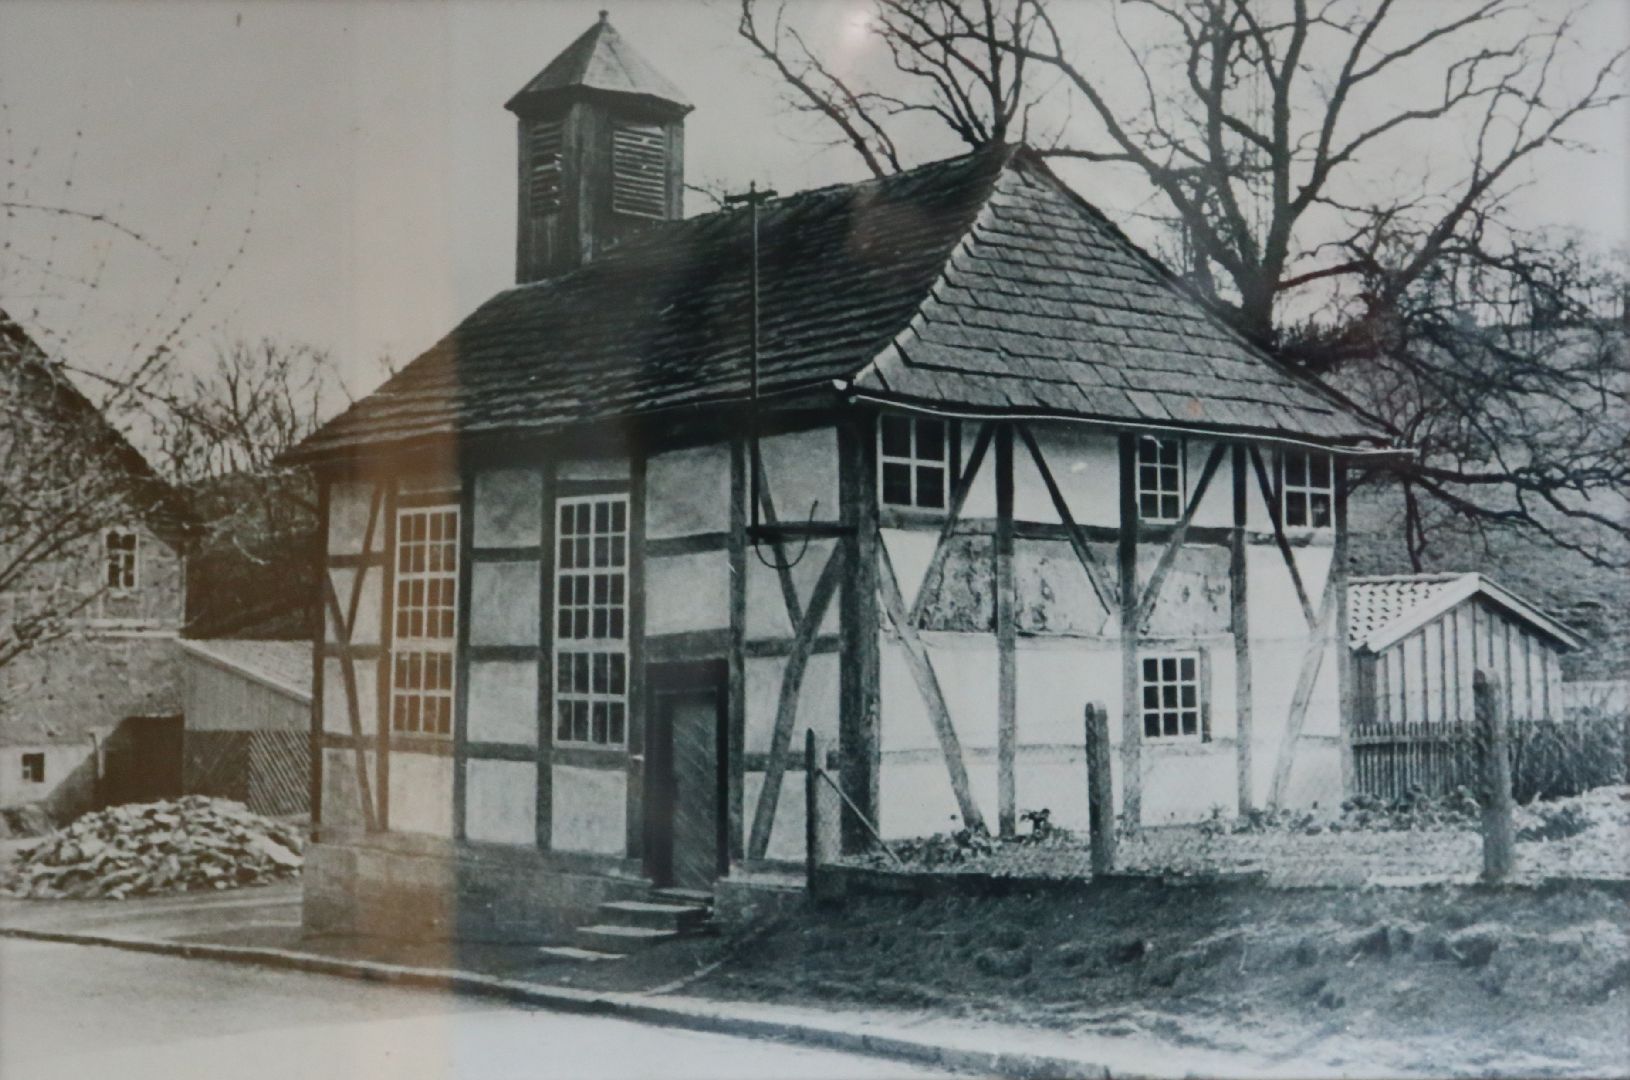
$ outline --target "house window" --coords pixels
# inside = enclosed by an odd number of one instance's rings
[[[949,426],[945,420],[929,417],[915,417],[885,414],[880,417],[879,438],[880,483],[883,503],[887,505],[937,510],[943,510],[947,503],[947,490]]]
[[[560,205],[562,184],[562,142],[563,124],[559,121],[535,121],[529,131],[529,194],[531,215],[539,216],[557,211]]]
[[[1184,488],[1183,447],[1180,439],[1160,439],[1144,435],[1138,441],[1136,490],[1140,520],[1152,522],[1175,522],[1181,517]]]
[[[558,498],[554,660],[555,742],[619,748],[625,744],[628,676],[627,634],[628,498],[624,495]]]
[[[667,158],[666,135],[661,125],[618,123],[613,128],[612,163],[612,196],[614,213],[661,219],[667,217]]]
[[[128,591],[136,588],[138,579],[138,535],[132,531],[110,530],[104,535],[105,553],[105,583],[108,588],[118,591]]]
[[[459,511],[456,507],[402,508],[397,517],[391,727],[394,732],[450,737],[452,731],[457,592]]]
[[[1323,453],[1286,450],[1280,453],[1280,480],[1283,521],[1285,527],[1310,528],[1326,528],[1331,526],[1334,482],[1334,464],[1331,455]]]
[[[1194,738],[1202,735],[1201,713],[1202,709],[1199,654],[1194,652],[1145,655],[1140,657],[1143,731],[1146,738]]]
[[[21,754],[21,763],[22,781],[26,783],[42,783],[45,779],[45,756],[43,752],[30,752]]]

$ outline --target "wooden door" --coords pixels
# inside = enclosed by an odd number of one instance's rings
[[[727,867],[724,763],[727,755],[723,666],[715,663],[656,665],[650,670],[652,713],[647,731],[646,870],[657,884],[708,890]]]

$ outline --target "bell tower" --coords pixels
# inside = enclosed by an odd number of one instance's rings
[[[623,237],[661,221],[682,217],[684,116],[693,108],[680,91],[623,41],[603,10],[598,20],[505,104],[519,122],[518,159],[517,282],[522,284],[561,274],[583,265]]]

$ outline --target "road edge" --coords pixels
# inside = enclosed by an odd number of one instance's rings
[[[458,971],[346,959],[295,950],[0,927],[0,938],[111,948],[191,959],[253,965],[409,987],[447,990],[470,996],[487,997],[564,1012],[606,1016],[671,1028],[793,1042],[815,1047],[932,1066],[954,1072],[1024,1080],[1107,1080],[1114,1075],[1108,1067],[1070,1058],[1002,1050],[974,1050],[896,1034],[873,1033],[750,1015],[725,1003],[710,1002],[704,1007],[661,1002],[638,994],[589,991]]]

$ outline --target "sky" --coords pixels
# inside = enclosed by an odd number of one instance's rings
[[[405,363],[514,277],[515,127],[502,102],[591,24],[602,6],[625,38],[695,102],[686,127],[687,179],[742,190],[753,180],[784,192],[864,175],[854,155],[822,144],[826,133],[787,113],[778,84],[736,36],[734,0],[475,0],[471,1],[0,0],[0,138],[6,199],[106,215],[129,233],[78,217],[36,213],[0,217],[0,302],[55,351],[110,372],[175,328],[176,364],[196,364],[225,340],[268,337],[330,350],[357,394],[383,378],[382,356]],[[1602,249],[1630,241],[1630,112],[1620,108],[1592,116],[1573,133],[1597,152],[1552,158],[1525,177],[1512,209],[1523,222],[1580,229]],[[857,67],[877,61],[858,0],[805,0],[794,11],[826,47]],[[1063,166],[1065,178],[1138,235],[1147,192],[1124,168]],[[1585,4],[1576,66],[1630,41],[1630,0],[1598,0]],[[1103,0],[1054,0],[1085,56],[1110,10]],[[1438,131],[1427,141],[1392,146],[1399,172],[1448,152],[1464,133]],[[925,158],[956,151],[926,130],[912,146]],[[1403,102],[1432,91],[1429,81],[1388,88]],[[1436,0],[1405,9],[1404,23],[1441,7]],[[1561,2],[1534,0],[1536,11],[1563,13]]]

